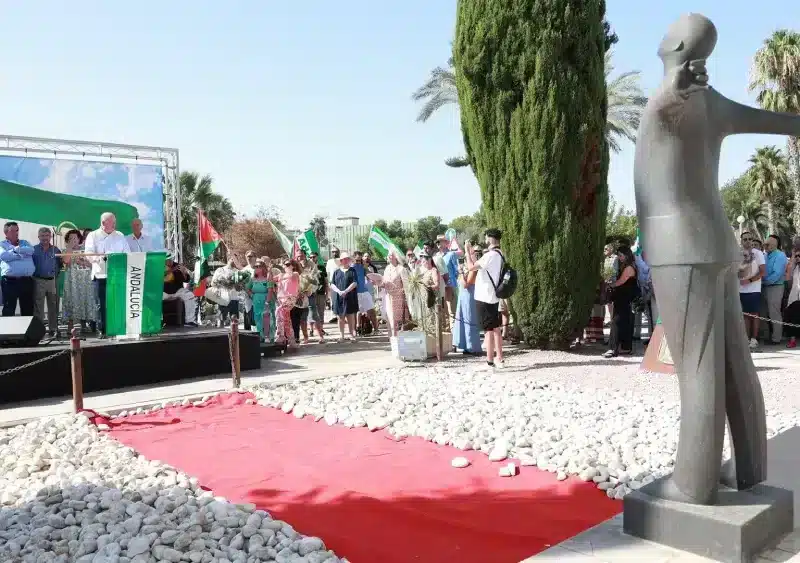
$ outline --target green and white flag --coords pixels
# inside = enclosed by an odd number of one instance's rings
[[[392,240],[389,236],[377,227],[373,227],[369,234],[368,243],[382,258],[387,258],[391,250],[394,251],[400,260],[404,260],[404,253],[401,252],[399,248]]]
[[[419,259],[423,251],[423,241],[419,241],[413,250],[413,252],[416,258]]]
[[[313,230],[309,229],[297,236],[297,241],[301,250],[308,256],[312,253],[319,254],[319,245]]]
[[[271,227],[279,243],[284,251],[289,257],[293,257],[293,244],[291,240],[275,226],[273,222],[269,221]]]
[[[106,333],[110,336],[137,336],[145,334],[158,334],[162,327],[162,303],[166,256],[166,252],[137,252],[135,253],[116,253],[107,255],[106,314]]]

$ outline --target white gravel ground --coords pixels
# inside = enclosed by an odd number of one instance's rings
[[[252,505],[235,505],[199,488],[196,480],[157,461],[147,460],[131,449],[102,434],[82,415],[43,419],[26,425],[0,431],[0,561],[10,563],[156,563],[160,562],[225,563],[277,562],[282,563],[336,563],[341,560],[325,549],[321,539],[301,536],[289,524],[272,518]]]
[[[640,374],[638,358],[601,359],[599,349],[577,353],[523,352],[508,354],[506,371],[488,372],[480,359],[457,357],[441,364],[412,365],[311,382],[277,385],[263,384],[253,389],[259,402],[297,416],[312,415],[320,422],[384,429],[396,437],[417,436],[464,450],[475,449],[487,453],[503,475],[510,475],[508,457],[556,473],[560,480],[571,474],[595,483],[611,497],[621,498],[628,492],[670,471],[674,462],[679,411],[677,385],[673,376]],[[196,480],[159,462],[146,459],[96,430],[83,415],[48,418],[0,432],[0,561],[32,563],[156,563],[165,562],[222,563],[335,563],[341,561],[317,538],[306,537],[251,505],[235,505],[199,488]],[[776,349],[755,355],[769,412],[768,426],[771,435],[797,425],[800,406],[799,357]],[[465,464],[455,458],[453,472]]]
[[[505,370],[489,372],[480,359],[457,359],[443,363],[394,368],[316,381],[279,385],[261,384],[254,391],[260,403],[300,417],[310,415],[329,424],[384,429],[398,438],[415,435],[436,443],[483,451],[495,462],[514,457],[523,465],[534,465],[557,474],[559,480],[571,475],[594,482],[611,497],[622,498],[626,493],[672,471],[676,449],[679,412],[677,385],[673,376],[639,373],[640,358],[602,359],[596,351],[572,352],[519,352],[508,357]],[[791,356],[767,352],[757,358],[769,412],[768,424],[770,436],[795,426],[800,418],[797,408],[797,360]]]

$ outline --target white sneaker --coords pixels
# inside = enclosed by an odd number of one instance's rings
[[[500,370],[505,369],[505,365],[504,361],[500,360],[502,361],[495,361],[494,365],[495,369],[499,369]]]
[[[749,346],[750,350],[755,350],[759,347],[758,342],[755,338],[751,338],[749,342]]]

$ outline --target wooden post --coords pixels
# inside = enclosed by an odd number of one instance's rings
[[[241,382],[240,371],[239,340],[238,317],[232,317],[230,328],[230,346],[233,386],[236,388],[240,387]]]
[[[442,325],[443,321],[442,316],[442,300],[437,298],[436,311],[436,353],[437,361],[441,361],[443,356],[442,341]]]
[[[79,330],[77,327],[72,329],[70,344],[72,388],[74,412],[77,413],[83,411],[83,378],[82,353],[79,336],[78,338]]]

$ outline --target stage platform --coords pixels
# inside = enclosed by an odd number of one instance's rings
[[[127,341],[91,339],[82,340],[84,379],[84,393],[102,391],[231,373],[228,329],[187,328],[169,329],[160,335]],[[68,352],[55,358],[0,376],[0,404],[68,396],[72,393],[70,357]],[[70,341],[66,340],[43,342],[37,347],[0,347],[0,373],[68,349]],[[260,368],[263,351],[256,334],[241,332],[240,337],[240,364],[242,372]]]

